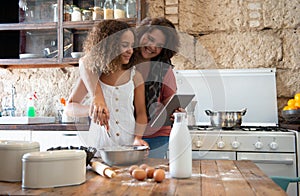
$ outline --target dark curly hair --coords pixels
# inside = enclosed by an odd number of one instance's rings
[[[121,53],[120,44],[120,40],[123,33],[128,30],[135,34],[134,30],[125,22],[116,20],[104,20],[95,24],[89,32],[87,37],[83,45],[83,49],[85,56],[83,59],[84,65],[93,71],[105,73],[111,73],[119,69],[119,65],[121,64],[121,59],[120,55]],[[133,59],[131,58],[129,63],[123,66],[124,70],[125,69],[131,68]]]
[[[167,19],[163,17],[149,18],[150,17],[143,19],[137,29],[137,40],[140,40],[142,36],[146,33],[151,32],[155,29],[158,29],[162,31],[165,36],[166,40],[165,44],[162,48],[162,50],[160,54],[152,60],[160,59],[161,61],[166,62],[170,61],[170,60],[178,51],[179,45],[180,47],[179,37],[177,33],[176,29],[173,23]]]

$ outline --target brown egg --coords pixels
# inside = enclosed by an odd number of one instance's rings
[[[155,169],[154,168],[149,166],[150,167],[147,167],[145,171],[146,171],[147,175],[147,178],[153,178],[153,176]]]
[[[150,167],[146,164],[140,164],[142,165],[138,166],[144,170],[146,170],[147,167]]]
[[[142,181],[146,178],[147,175],[145,170],[144,170],[140,168],[137,168],[133,170],[132,175],[135,179]]]
[[[156,182],[162,182],[165,178],[165,171],[161,169],[156,169],[154,172],[153,177]]]
[[[130,174],[131,176],[133,171],[133,170],[139,167],[138,165],[133,165],[129,167],[128,171]]]

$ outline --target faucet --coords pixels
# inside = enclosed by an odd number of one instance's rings
[[[13,116],[14,118],[16,109],[15,105],[14,101],[15,101],[16,90],[14,86],[12,84],[11,93],[11,104],[9,107],[7,104],[7,97],[5,102],[6,104],[4,105],[3,112],[4,110],[4,115],[2,114],[3,116],[7,115],[5,116]]]

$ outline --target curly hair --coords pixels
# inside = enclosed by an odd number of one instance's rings
[[[136,32],[137,32],[137,39],[140,40],[142,36],[146,33],[151,32],[156,29],[158,29],[162,31],[165,36],[166,40],[165,44],[160,54],[152,60],[159,59],[163,61],[164,62],[168,62],[178,51],[180,44],[178,35],[175,27],[173,23],[167,19],[163,17],[149,18],[149,17],[142,20]]]
[[[89,32],[87,37],[83,45],[83,50],[85,54],[84,61],[84,65],[93,71],[105,73],[112,73],[119,69],[120,69],[121,59],[120,54],[121,56],[120,41],[121,37],[124,32],[130,30],[134,35],[135,33],[134,31],[126,22],[114,20],[104,20],[95,24]],[[123,66],[122,68],[127,69],[131,67],[133,59],[131,58],[129,63]]]

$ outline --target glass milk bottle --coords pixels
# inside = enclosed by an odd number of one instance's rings
[[[104,4],[104,19],[113,19],[114,17],[114,6],[112,0],[106,0]]]
[[[171,132],[169,142],[169,169],[171,177],[176,178],[187,178],[191,177],[192,171],[192,151],[191,147],[192,143],[191,138],[186,122],[186,114],[184,113],[174,113],[174,117],[175,117],[173,126]]]

